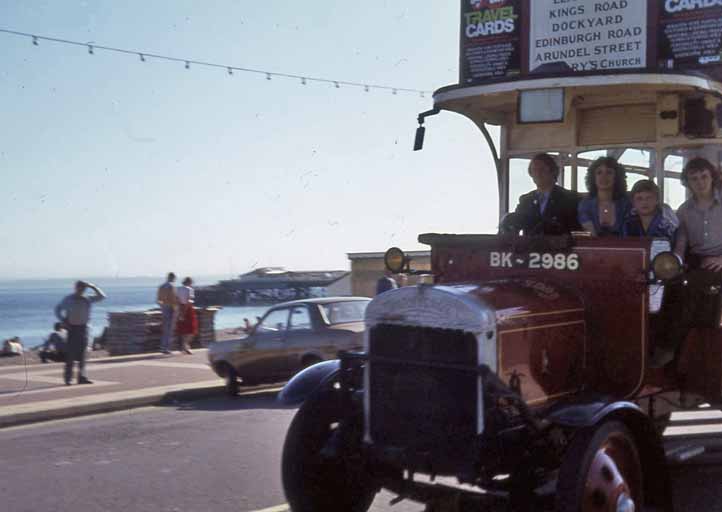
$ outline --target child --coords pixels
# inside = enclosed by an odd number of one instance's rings
[[[678,224],[676,217],[671,210],[664,211],[659,203],[659,187],[651,180],[642,180],[635,183],[631,192],[632,204],[633,208],[625,220],[622,229],[623,236],[643,236],[659,238],[665,238],[672,241]]]

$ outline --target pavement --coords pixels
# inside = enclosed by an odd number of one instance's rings
[[[0,367],[0,428],[23,424],[126,409],[205,397],[224,393],[224,381],[213,372],[207,362],[207,349],[196,349],[191,356],[175,352],[171,355],[156,353],[87,360],[85,373],[94,384],[66,386],[63,379],[64,363],[56,363],[37,365],[21,365]],[[249,387],[248,392],[266,391],[279,385]]]

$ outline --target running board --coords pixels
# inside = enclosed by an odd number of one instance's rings
[[[706,449],[704,445],[698,444],[685,444],[676,446],[665,451],[665,454],[668,464],[681,464],[686,462],[705,453]]]

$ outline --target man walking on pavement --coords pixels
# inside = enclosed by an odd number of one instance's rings
[[[78,384],[93,384],[87,378],[85,372],[85,360],[88,341],[87,325],[90,318],[91,303],[102,301],[106,296],[98,287],[93,284],[78,280],[75,284],[75,292],[65,297],[55,308],[55,316],[66,326],[68,333],[67,337],[66,360],[64,378],[66,385],[70,385],[73,371],[73,361],[78,360]],[[94,295],[89,297],[84,296],[84,292],[89,288],[94,291]]]
[[[171,354],[170,347],[173,337],[176,317],[175,313],[178,304],[178,300],[173,283],[176,277],[174,273],[170,272],[167,276],[166,282],[158,288],[157,297],[157,303],[161,306],[162,316],[162,325],[161,352],[165,354]]]

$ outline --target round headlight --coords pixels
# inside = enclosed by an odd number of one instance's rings
[[[406,258],[402,250],[396,247],[392,247],[386,251],[384,257],[384,261],[386,268],[390,271],[394,273],[400,273],[404,268],[406,262]]]
[[[670,280],[681,274],[682,270],[682,263],[678,256],[675,253],[667,251],[659,254],[652,260],[652,270],[655,278],[662,281]]]

